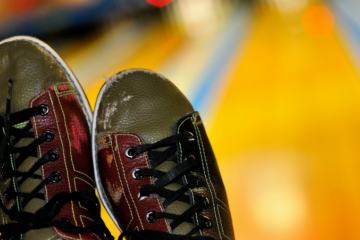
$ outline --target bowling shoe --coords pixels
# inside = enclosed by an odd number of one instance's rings
[[[90,127],[92,118],[92,114],[87,100],[83,91],[78,82],[58,54],[43,42],[34,38],[19,36],[0,41],[0,178],[0,239],[13,240],[17,239],[28,240],[74,240],[113,239],[100,218],[100,205],[95,194],[91,155]]]
[[[124,237],[133,240],[151,239],[162,240],[229,240],[234,238],[231,218],[225,190],[214,155],[201,118],[183,94],[176,88],[174,84],[163,76],[148,70],[135,69],[121,72],[108,80],[102,88],[96,102],[92,132],[93,157],[95,173],[95,178],[101,199],[109,214],[122,232],[120,239]]]

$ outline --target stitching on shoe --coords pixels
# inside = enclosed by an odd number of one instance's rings
[[[128,205],[130,211],[131,217],[131,221],[129,221],[127,227],[125,229],[133,222],[134,218],[134,217],[131,206],[130,205],[129,200],[125,192],[125,190],[123,182],[121,178],[121,174],[120,173],[118,164],[116,159],[118,156],[116,153],[115,155],[113,141],[112,136],[110,136],[110,146],[112,153],[115,158],[115,162],[114,160],[116,166],[117,174],[119,181],[123,190],[123,194],[127,205]],[[116,141],[117,142],[116,136],[114,136],[114,137]],[[119,162],[121,162],[121,160],[119,157]],[[115,144],[117,145],[117,143]]]
[[[218,232],[219,235],[221,240],[222,240],[222,236],[220,233],[220,229],[219,222],[221,222],[218,217],[218,212],[215,205],[215,198],[217,199],[216,195],[216,191],[213,185],[211,178],[209,177],[210,175],[207,162],[208,160],[206,157],[206,156],[203,143],[201,137],[200,139],[201,134],[195,121],[193,120],[196,120],[192,118],[192,122],[196,131],[197,134],[195,134],[198,141],[197,141],[199,149],[201,153],[201,160],[203,168],[205,171],[205,178],[207,182],[208,187],[210,191],[211,197],[214,204],[213,208],[214,210],[215,219],[217,224]],[[220,223],[222,229],[222,223]]]
[[[68,129],[66,121],[67,120],[64,112],[62,106],[60,99],[58,95],[56,95],[56,98],[60,107],[61,113],[64,123],[66,136],[63,138],[67,138],[63,140],[66,141],[67,139],[68,146],[69,148],[70,162],[72,166],[74,171],[76,172],[73,160],[74,161],[71,149],[71,141],[70,141]],[[72,187],[70,183],[70,174],[67,162],[68,161],[64,161],[66,170],[66,174],[68,179],[69,184],[69,190],[72,191]],[[75,223],[75,225],[78,225],[74,208],[74,203],[72,202],[70,202],[73,215],[73,219]],[[60,128],[58,128],[61,138],[63,137],[63,135],[61,131],[60,133]],[[77,187],[78,186],[74,185],[75,191],[77,191]]]
[[[134,207],[135,212],[139,219],[139,221],[141,225],[142,229],[144,229],[140,216],[137,210],[135,202],[131,194],[130,188],[129,189],[129,184],[127,180],[127,178],[125,174],[125,171],[122,160],[120,153],[120,151],[117,136],[119,135],[115,134],[115,140],[116,138],[115,145],[116,143],[115,148],[116,149],[118,150],[116,151],[119,159],[120,164],[122,168],[122,174],[125,180],[126,184],[126,186],[127,190],[130,194],[129,194]],[[130,208],[131,213],[132,212],[132,208]],[[124,194],[126,195],[125,191]]]
[[[63,108],[60,100],[60,96],[57,95],[57,97],[60,107],[64,121],[65,128],[66,132],[66,137],[68,141],[70,149],[71,164],[74,171],[82,175],[87,177],[88,180],[92,180],[92,178],[87,174],[83,172],[76,169],[75,166],[72,154],[71,147],[71,141],[70,141],[66,118],[66,116],[63,110]],[[75,184],[75,190],[77,190],[77,186]]]
[[[140,144],[142,143],[141,139],[137,136],[132,134],[126,134],[120,133],[122,134],[115,134],[118,136],[129,136],[133,138],[135,137],[138,142],[138,144]],[[143,155],[146,161],[145,162],[147,167],[151,167],[149,165],[149,161],[148,156],[146,153]],[[135,208],[135,209],[139,218],[141,225],[142,228],[144,229],[142,218],[140,216],[136,207]],[[160,211],[164,211],[164,210],[158,198],[156,198],[157,203],[158,201],[158,207],[162,210]],[[171,232],[169,227],[167,221],[165,221],[165,224],[169,232]],[[118,147],[118,152],[120,160],[121,158],[120,154],[120,150]],[[132,195],[130,194],[132,200],[134,204],[134,206],[136,206],[134,201]],[[121,161],[122,168],[124,169],[123,162]],[[124,173],[125,179],[128,185],[127,179]]]
[[[31,106],[33,106],[34,101],[40,97],[46,94],[48,95],[52,106],[52,110],[54,114],[55,121],[56,123],[57,129],[59,129],[59,124],[57,116],[54,109],[54,103],[49,90],[47,90],[39,96],[31,100]],[[55,232],[57,234],[62,237],[66,237],[73,240],[77,240],[80,238],[73,238],[69,236],[63,234],[56,229],[58,228],[53,227],[53,229]],[[64,147],[62,138],[60,137],[59,137],[63,154],[64,162],[66,158]],[[34,125],[34,130],[37,137],[38,137],[37,124],[36,126],[35,116],[32,120],[32,121]],[[44,189],[46,198],[47,202],[48,200],[48,194],[46,186]],[[38,152],[42,155],[40,146],[38,146]],[[41,167],[42,171],[42,175],[44,176],[44,166]]]
[[[60,133],[59,121],[56,113],[55,108],[52,97],[49,91],[48,90],[50,99],[52,106],[52,108],[54,112],[55,120],[56,118],[57,129],[59,132],[59,138],[61,143],[64,161],[63,161],[65,166],[66,174],[69,181],[68,180],[68,185],[70,192],[72,189],[71,184],[69,176],[69,170],[67,164],[67,158],[65,154],[65,149],[63,141],[63,136],[61,132]],[[59,98],[57,96],[56,100],[57,100],[59,105],[62,112],[63,117],[65,122],[65,129],[67,137],[68,137],[68,133],[66,124],[66,120],[64,114]],[[74,208],[74,203],[72,202],[70,202],[71,206],[71,210],[73,215],[72,217],[75,222],[76,225],[78,225],[76,220]],[[71,239],[80,239],[78,238],[72,238],[71,236],[61,233],[55,226],[55,231],[61,236],[68,237]],[[72,154],[70,150],[70,159],[72,163]],[[71,145],[72,144],[68,145],[71,146]],[[80,238],[80,233],[79,236]]]
[[[83,219],[87,219],[94,222],[95,220],[88,217],[84,215],[80,215],[80,220],[82,223],[83,228],[85,225],[83,221]],[[94,236],[95,237],[97,238],[95,239],[102,240],[98,235],[92,232],[87,234]]]
[[[182,121],[179,125],[177,129],[177,133],[180,133],[180,129],[185,122],[190,119],[191,119],[191,116],[189,116],[182,120]],[[182,160],[183,156],[182,147],[181,148],[182,144],[180,143],[179,142],[180,150],[180,154],[179,158],[180,162],[184,162]],[[196,224],[199,225],[200,223],[198,213],[196,213],[195,216]],[[195,199],[193,190],[189,189],[189,190],[191,194],[192,201],[195,202]],[[186,184],[188,184],[188,180],[186,176],[184,176],[184,177]],[[203,230],[199,230],[201,236],[203,236]]]
[[[38,129],[36,119],[35,121],[35,117],[31,118],[31,123],[32,121],[35,137],[39,137]],[[38,96],[34,98],[30,101],[30,107],[33,107],[34,103],[35,100],[42,97],[43,95],[48,94],[48,90],[42,93]],[[42,152],[40,146],[38,146],[37,149],[39,155],[42,155]],[[45,193],[45,197],[47,201],[48,199],[48,195],[46,187],[44,189]],[[42,175],[43,176],[45,175],[43,166],[41,167]],[[53,107],[52,109],[51,107],[51,111],[54,111]],[[52,106],[53,106],[52,100],[51,102]],[[56,120],[57,122],[57,119]]]
[[[220,209],[224,211],[226,215],[227,213],[228,215],[229,210],[228,212],[228,209],[223,207],[222,205],[218,204],[217,205],[217,206],[219,214],[220,214]],[[230,240],[231,240],[231,237],[226,234],[223,227],[222,221],[219,223],[221,223],[222,229],[222,233],[224,237]],[[221,215],[220,216],[221,218]]]
[[[73,179],[74,185],[76,185],[76,181],[77,179],[87,184],[91,187],[93,187],[93,184],[90,182],[89,182],[82,178],[77,176],[76,175]],[[81,206],[81,202],[78,202],[79,207],[85,209],[87,209]],[[83,216],[85,215],[81,215],[79,216]]]

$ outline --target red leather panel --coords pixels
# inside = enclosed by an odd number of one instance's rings
[[[108,135],[104,135],[97,139],[100,146],[98,153],[98,157],[101,179],[107,195],[111,203],[119,224],[124,229],[136,230],[141,230],[145,229],[165,232],[169,232],[169,227],[164,219],[157,220],[153,223],[149,223],[146,219],[147,213],[151,211],[159,212],[163,211],[162,206],[157,198],[150,196],[139,200],[139,194],[141,186],[153,183],[151,179],[147,177],[139,180],[132,178],[133,171],[138,168],[149,168],[149,160],[147,154],[142,154],[133,159],[126,157],[125,152],[129,147],[142,144],[140,138],[133,134],[117,133],[113,133]]]
[[[31,102],[31,107],[46,104],[49,108],[49,113],[44,116],[35,116],[32,120],[36,136],[40,136],[46,131],[51,131],[55,136],[53,140],[40,145],[38,149],[41,156],[50,150],[54,150],[58,153],[59,159],[53,162],[46,163],[42,168],[44,179],[55,171],[61,173],[61,181],[57,183],[50,183],[45,188],[45,193],[46,199],[50,199],[56,194],[60,192],[85,191],[94,191],[94,185],[91,166],[90,134],[88,128],[89,127],[78,99],[71,85],[65,83],[60,85],[54,86],[35,98]],[[65,205],[59,214],[59,219],[64,218],[69,219],[71,223],[77,226],[87,226],[93,220],[86,215],[86,211],[77,203],[72,202]],[[100,239],[94,234],[68,234],[60,231],[54,228],[58,235],[65,239],[83,239],[87,240],[94,239]]]

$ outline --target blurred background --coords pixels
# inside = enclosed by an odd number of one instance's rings
[[[360,0],[317,1],[313,0],[172,0],[0,0],[0,38],[18,34],[34,35],[50,43],[69,64],[84,86],[92,106],[102,83],[114,73],[127,68],[148,68],[161,72],[173,81],[186,94],[203,117],[219,163],[228,194],[237,239],[248,240],[356,240],[360,238]],[[104,212],[107,223],[115,235],[119,233]]]

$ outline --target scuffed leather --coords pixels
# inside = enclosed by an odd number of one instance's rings
[[[109,79],[106,85],[106,90],[98,110],[97,129],[98,133],[107,132],[123,132],[136,133],[147,143],[155,142],[172,134],[175,130],[175,123],[183,116],[193,111],[192,106],[186,98],[174,85],[174,84],[162,76],[153,72],[145,70],[130,70],[120,73]]]
[[[107,80],[98,101],[97,119],[94,120],[96,125],[96,136],[111,133],[133,133],[140,137],[143,143],[152,143],[174,134],[176,131],[176,122],[181,118],[187,114],[193,112],[192,106],[183,94],[177,89],[175,85],[163,76],[149,70],[139,69],[125,70]],[[171,204],[168,208],[171,212],[179,214],[185,211],[189,206],[185,204]],[[179,234],[190,231],[192,227],[191,223],[186,228],[178,229]],[[102,183],[103,187],[105,187],[105,183]]]

